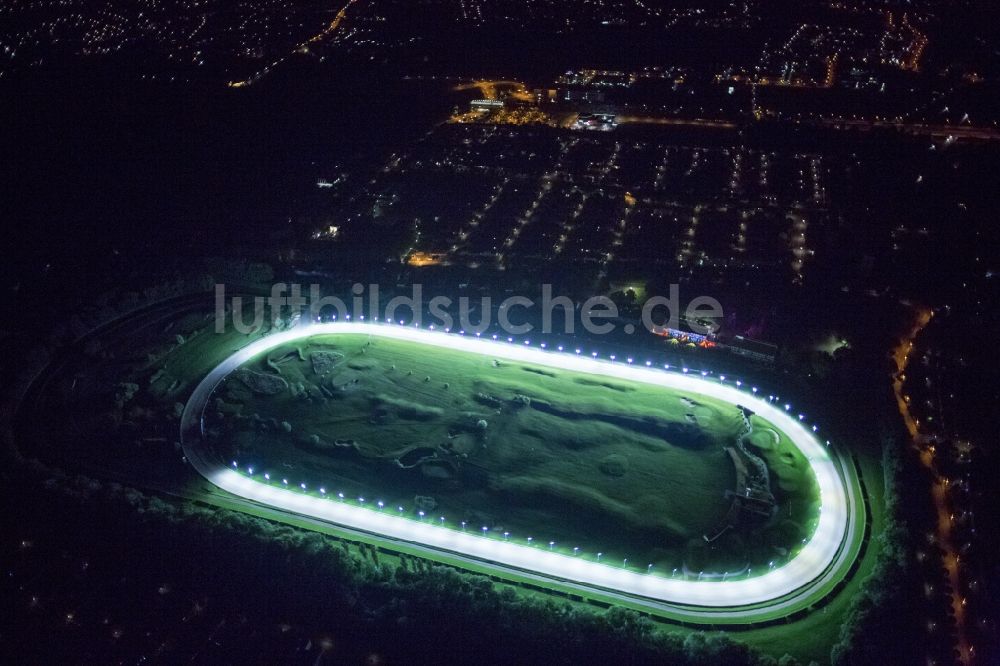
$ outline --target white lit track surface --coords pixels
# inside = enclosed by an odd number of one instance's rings
[[[717,379],[542,349],[521,344],[400,326],[361,322],[336,322],[304,325],[255,340],[215,368],[195,389],[181,418],[185,454],[196,469],[212,483],[234,495],[279,510],[393,540],[480,561],[580,587],[590,587],[682,607],[723,610],[772,605],[819,582],[838,558],[848,534],[852,511],[859,510],[857,498],[852,499],[829,447],[818,440],[807,426],[781,406],[759,398],[750,391]],[[784,432],[806,457],[814,473],[820,493],[820,510],[817,528],[795,557],[780,567],[753,577],[735,580],[688,580],[635,571],[540,548],[431,524],[324,496],[298,492],[231,469],[202,446],[202,418],[205,405],[220,381],[243,364],[276,347],[315,335],[360,334],[406,341],[448,349],[652,385],[710,397],[750,409]]]

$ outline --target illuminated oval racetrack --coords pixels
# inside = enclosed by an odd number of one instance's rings
[[[556,579],[676,605],[717,609],[765,605],[794,594],[818,580],[835,562],[849,534],[850,511],[857,509],[828,446],[819,442],[809,428],[783,408],[735,385],[680,372],[673,372],[467,336],[436,332],[410,327],[360,322],[336,322],[304,325],[255,340],[215,368],[194,390],[182,416],[182,439],[186,456],[195,468],[213,484],[233,495],[280,510],[349,528]],[[243,364],[276,347],[315,335],[361,334],[387,338],[669,388],[707,396],[751,409],[783,432],[808,460],[819,490],[820,507],[816,529],[794,558],[779,568],[745,579],[696,581],[648,574],[525,545],[434,525],[277,486],[233,470],[209,455],[202,443],[202,416],[206,402],[222,380]]]

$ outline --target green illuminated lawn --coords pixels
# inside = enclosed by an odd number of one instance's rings
[[[348,499],[383,500],[391,510],[401,505],[409,516],[423,507],[428,521],[444,516],[450,527],[467,520],[470,530],[484,526],[566,549],[578,546],[582,552],[669,569],[686,565],[695,570],[733,572],[780,557],[809,533],[816,506],[813,481],[806,462],[782,434],[754,415],[749,451],[766,461],[778,510],[772,518],[746,518],[707,548],[702,537],[723,525],[731,504],[724,493],[736,489],[737,471],[725,447],[734,445],[744,428],[738,408],[703,396],[686,396],[670,390],[489,358],[399,341],[351,336],[326,337],[273,351],[227,378],[206,421],[220,456],[270,471],[274,477],[344,492]]]

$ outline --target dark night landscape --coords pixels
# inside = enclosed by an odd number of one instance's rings
[[[376,664],[984,665],[1000,663],[999,446],[993,412],[1000,395],[1000,47],[1000,8],[981,0],[14,0],[0,5],[0,296],[0,484],[7,527],[0,531],[0,655],[7,664]]]

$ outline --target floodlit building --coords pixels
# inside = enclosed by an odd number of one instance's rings
[[[768,364],[773,364],[777,357],[777,353],[778,349],[776,345],[769,343],[752,339],[737,335],[730,340],[720,346],[730,353],[748,358],[757,362]]]
[[[503,100],[495,99],[475,99],[470,102],[470,109],[473,111],[495,111],[503,109],[505,105]]]

